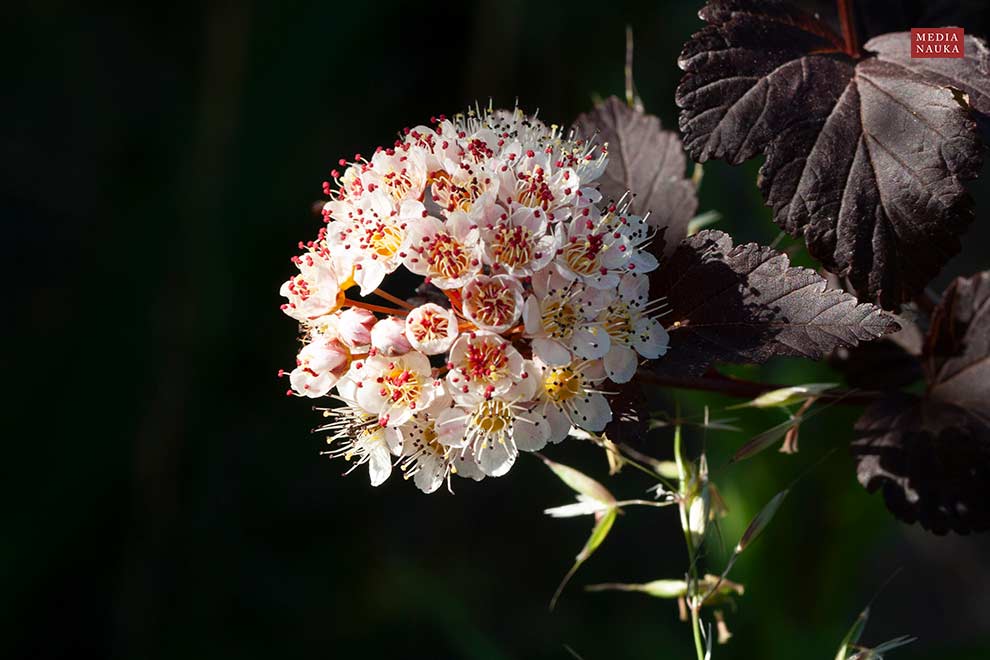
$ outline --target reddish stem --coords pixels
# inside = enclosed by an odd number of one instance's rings
[[[837,0],[837,5],[840,23],[845,44],[845,52],[852,57],[858,57],[860,53],[853,11],[853,4],[852,0]]]
[[[414,307],[406,301],[385,291],[380,288],[376,288],[373,293],[386,300],[403,308],[411,310]]]
[[[349,299],[345,299],[343,302],[343,306],[351,306],[368,310],[369,311],[392,315],[395,316],[406,316],[409,310],[392,308],[372,304],[361,301],[357,301]]]

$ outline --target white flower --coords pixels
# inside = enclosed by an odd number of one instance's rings
[[[590,287],[601,289],[614,289],[618,284],[620,276],[625,270],[632,252],[629,240],[620,231],[613,231],[599,218],[594,206],[584,209],[591,212],[587,216],[580,215],[555,227],[558,238],[559,247],[554,263],[559,273],[567,279],[579,279]]]
[[[645,275],[623,275],[616,295],[601,312],[600,321],[611,339],[611,346],[603,361],[606,374],[614,383],[626,383],[634,376],[637,366],[637,354],[648,359],[656,359],[667,352],[669,336],[658,320],[648,315],[656,309],[657,303],[648,301],[649,281]]]
[[[408,421],[415,412],[430,407],[437,395],[437,385],[432,377],[432,371],[428,358],[418,351],[411,351],[401,356],[389,357],[378,354],[372,355],[365,360],[354,361],[347,376],[356,383],[355,401],[365,412],[377,415],[380,424],[384,426],[399,426]]]
[[[430,282],[441,289],[453,289],[461,287],[481,270],[481,254],[478,239],[478,228],[466,214],[459,212],[450,214],[446,222],[431,216],[424,217],[410,225],[408,245],[405,250],[404,264],[410,271],[429,278]]]
[[[554,234],[547,231],[548,223],[547,213],[540,209],[520,208],[510,214],[502,210],[493,221],[486,221],[481,232],[483,253],[485,261],[495,273],[505,273],[519,277],[531,275],[547,266],[556,254],[557,240]]]
[[[427,152],[422,148],[405,143],[395,148],[381,149],[375,153],[368,167],[362,175],[365,187],[371,191],[381,187],[397,205],[404,201],[421,199],[427,184]]]
[[[524,310],[524,320],[526,333],[533,338],[533,352],[547,364],[562,365],[570,363],[573,353],[582,359],[595,359],[603,357],[609,350],[609,337],[597,318],[601,309],[601,297],[595,291],[586,289],[580,282],[563,278],[550,268],[532,278],[533,295],[526,299]]]
[[[400,463],[405,478],[412,478],[417,487],[425,493],[431,493],[438,489],[450,476],[454,459],[453,450],[439,442],[435,415],[428,411],[413,414],[413,416],[397,430],[402,440],[402,457]]]
[[[479,331],[462,334],[451,347],[446,379],[451,392],[455,399],[473,395],[489,398],[504,394],[516,383],[523,379],[525,371],[523,358],[511,344],[499,335],[489,332]]]
[[[500,333],[510,329],[521,317],[523,306],[523,287],[516,278],[504,274],[491,277],[479,275],[463,288],[463,309],[465,316],[479,328],[493,332]]]
[[[537,403],[533,411],[542,415],[550,427],[549,442],[560,442],[566,437],[572,425],[590,432],[597,433],[602,432],[613,417],[607,400],[597,386],[604,378],[601,361],[586,361],[563,366],[550,366],[537,359],[535,363],[537,370]]]
[[[322,453],[333,458],[343,458],[354,463],[347,471],[348,474],[363,464],[368,464],[371,486],[379,486],[391,475],[393,456],[398,456],[401,451],[401,439],[396,429],[382,426],[375,415],[370,415],[356,407],[353,403],[345,401],[345,406],[324,410],[324,415],[333,421],[315,430],[332,432],[326,442],[334,448]]]
[[[426,303],[409,312],[405,320],[405,335],[409,343],[414,349],[422,352],[427,355],[435,355],[445,353],[451,346],[459,334],[459,325],[456,315],[452,309],[446,309],[434,303]]]
[[[456,407],[446,409],[437,416],[438,441],[454,451],[469,449],[483,474],[496,477],[507,473],[516,460],[519,450],[536,451],[543,448],[550,436],[550,426],[543,417],[505,397],[485,397],[473,395],[461,398]]]
[[[317,338],[301,350],[297,357],[297,366],[289,375],[291,387],[300,395],[312,398],[325,396],[348,368],[350,361],[350,352],[336,340]]]
[[[280,294],[288,299],[288,303],[282,305],[282,310],[291,317],[301,321],[331,313],[340,307],[342,294],[337,271],[325,256],[317,252],[310,252],[293,259],[300,272],[281,285]]]
[[[352,269],[354,282],[359,284],[361,296],[368,295],[380,286],[385,276],[398,268],[402,264],[401,254],[406,235],[406,227],[387,192],[377,190],[361,197],[356,204],[349,202],[330,202],[327,207],[334,205],[331,214],[337,216],[344,214],[345,218],[329,222],[325,232],[327,248],[333,259],[339,262],[344,269]],[[403,208],[419,202],[403,202]]]

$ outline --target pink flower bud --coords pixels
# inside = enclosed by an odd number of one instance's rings
[[[337,325],[337,332],[341,341],[353,350],[358,348],[365,347],[371,342],[371,330],[377,320],[375,316],[370,311],[359,308],[348,308],[339,313]]]
[[[293,389],[301,395],[312,398],[324,396],[348,369],[351,357],[348,349],[336,340],[319,339],[303,347],[297,357],[297,368],[290,373],[290,383]]]
[[[377,322],[371,330],[371,342],[372,346],[386,356],[396,356],[404,354],[411,350],[411,346],[405,334],[405,321],[397,317],[389,317]]]

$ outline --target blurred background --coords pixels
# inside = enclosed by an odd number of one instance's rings
[[[504,0],[452,4],[393,2],[203,2],[88,9],[74,3],[41,0],[5,13],[2,187],[8,298],[4,363],[8,377],[4,512],[0,546],[0,656],[143,658],[568,658],[567,645],[586,660],[693,657],[690,632],[671,603],[633,594],[585,594],[585,583],[681,577],[687,564],[674,510],[635,509],[619,519],[606,543],[576,576],[552,615],[546,603],[588,534],[590,519],[550,520],[541,510],[571,501],[573,494],[536,460],[523,458],[506,478],[456,483],[457,494],[423,495],[397,478],[374,490],[362,470],[344,479],[344,464],[318,456],[325,440],[309,431],[319,420],[305,400],[286,398],[276,371],[293,363],[296,325],[279,311],[278,285],[293,271],[287,257],[320,226],[311,208],[336,160],[392,142],[398,130],[479,100],[536,110],[545,120],[568,123],[598,95],[622,94],[625,25],[635,28],[635,76],[647,109],[675,128],[676,55],[699,23],[696,2],[573,1],[560,5]],[[731,573],[748,591],[726,618],[735,636],[715,658],[831,658],[856,615],[895,569],[905,569],[878,597],[863,641],[877,643],[904,633],[921,638],[896,658],[986,658],[990,652],[990,537],[936,537],[894,521],[857,483],[846,447],[858,409],[836,406],[803,428],[797,456],[768,453],[716,475],[731,510],[722,527],[728,548],[765,502],[833,447],[840,448],[798,482],[771,526]],[[778,238],[755,185],[757,160],[739,168],[706,163],[700,210],[716,209],[737,241]],[[990,178],[971,186],[982,213],[939,283],[988,266]],[[750,435],[781,420],[779,412],[740,414],[745,433],[691,436],[695,450],[704,442],[716,467]],[[835,379],[826,366],[782,361],[744,372],[750,377],[795,383]],[[550,456],[606,481],[605,457],[590,445],[572,442],[551,449]],[[696,413],[734,403],[714,396],[668,392],[664,408]],[[640,497],[649,481],[629,471],[605,483],[620,497]],[[670,433],[656,430],[641,441],[656,457],[670,457]],[[723,554],[713,546],[707,568],[719,572]]]

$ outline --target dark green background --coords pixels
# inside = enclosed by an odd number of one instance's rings
[[[698,23],[695,3],[577,1],[555,5],[506,0],[459,4],[379,2],[210,3],[82,9],[76,3],[39,1],[5,20],[2,184],[9,336],[3,350],[8,393],[0,583],[2,657],[238,658],[566,658],[565,643],[586,658],[691,658],[690,634],[672,604],[631,594],[583,594],[580,585],[603,580],[640,581],[683,574],[684,545],[672,511],[634,510],[620,518],[604,547],[581,571],[552,616],[545,604],[587,534],[590,520],[548,520],[541,509],[570,502],[572,494],[534,459],[522,460],[506,478],[457,483],[458,493],[426,497],[397,478],[373,490],[362,473],[342,478],[343,465],[317,456],[323,440],[308,433],[318,420],[304,400],[286,398],[275,372],[294,358],[295,325],[278,310],[277,286],[290,274],[295,242],[315,235],[319,222],[310,209],[336,160],[393,140],[396,131],[479,99],[536,110],[548,121],[568,122],[598,94],[621,93],[625,24],[636,28],[636,78],[648,109],[675,126],[676,54]],[[845,448],[857,410],[834,408],[804,429],[797,457],[769,453],[717,474],[732,511],[724,526],[729,547],[762,504],[833,446],[840,449],[799,483],[770,528],[732,573],[748,590],[728,618],[736,637],[715,658],[830,658],[857,612],[896,567],[907,569],[879,596],[865,639],[874,643],[905,632],[922,637],[901,658],[983,658],[990,652],[990,571],[988,538],[934,537],[889,519],[880,500],[859,488]],[[754,186],[758,162],[737,168],[707,164],[700,207],[723,212],[722,226],[741,240],[773,241],[777,234]],[[943,278],[987,266],[988,215],[983,211]],[[747,374],[789,383],[830,378],[824,366],[780,362]],[[604,458],[588,445],[570,441],[549,454],[604,479]],[[713,433],[706,440],[716,467],[745,436]],[[608,484],[623,497],[639,497],[648,481],[628,473]],[[690,413],[728,401],[682,394],[680,402]],[[779,420],[771,412],[743,416],[750,434]],[[669,456],[670,436],[659,432],[645,441],[657,455]],[[982,210],[990,205],[990,189],[985,180],[972,187]],[[708,567],[721,567],[716,548]]]

